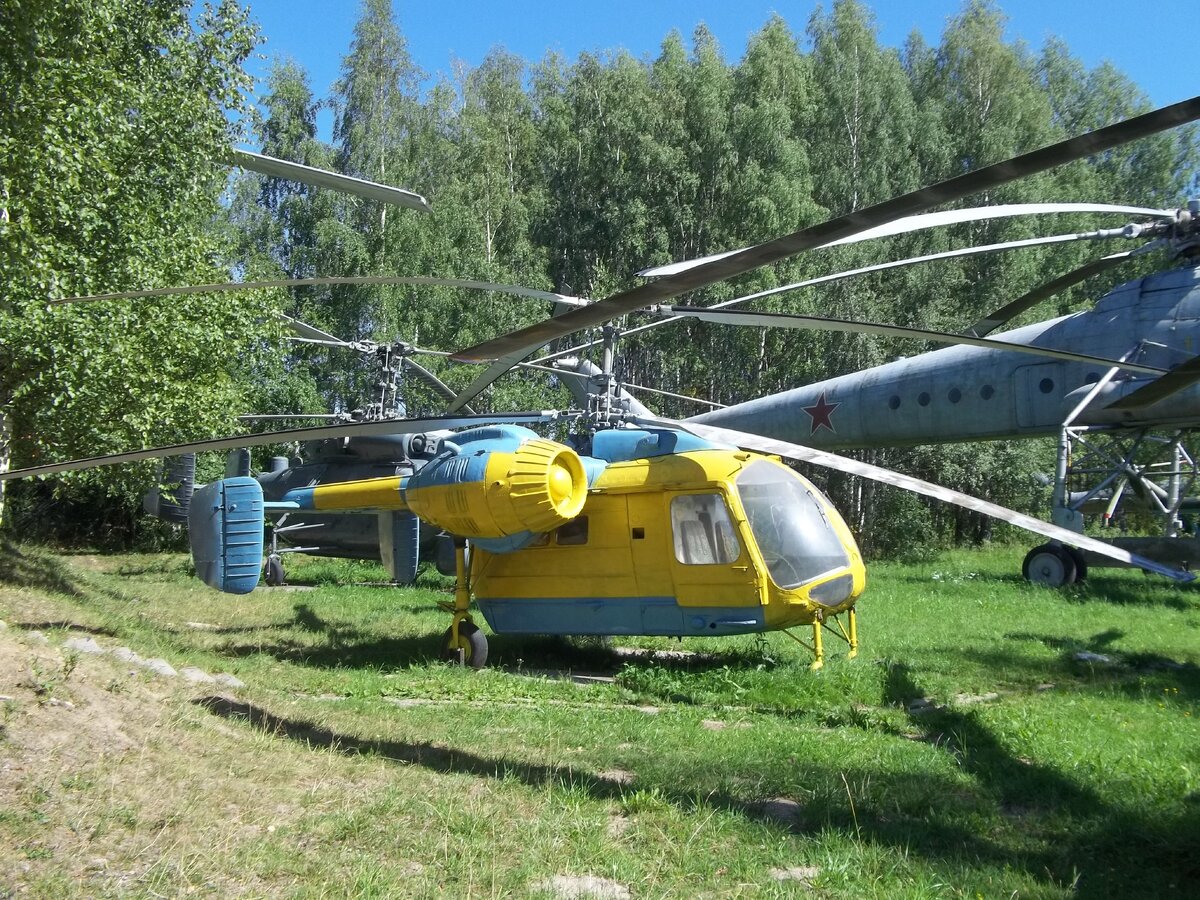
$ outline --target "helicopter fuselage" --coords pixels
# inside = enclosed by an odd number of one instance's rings
[[[814,623],[852,607],[865,585],[865,570],[858,548],[840,515],[810,482],[772,458],[732,449],[710,448],[628,459],[629,436],[645,432],[615,431],[598,433],[594,452],[611,458],[590,484],[586,504],[578,517],[515,552],[495,554],[477,546],[472,552],[471,589],[491,629],[498,633],[698,636],[758,632]]]
[[[925,353],[697,416],[692,421],[764,435],[824,449],[868,448],[1056,435],[1070,414],[1106,374],[1104,366],[1040,359],[1026,353],[958,346]],[[993,335],[996,340],[1072,351],[1169,369],[1200,353],[1200,269],[1194,266],[1162,272],[1118,286],[1089,310]],[[1119,374],[1096,393],[1073,421],[1079,425],[1191,427],[1200,423],[1200,385],[1192,385],[1156,403],[1129,410],[1107,409],[1109,405],[1154,380],[1154,376]]]

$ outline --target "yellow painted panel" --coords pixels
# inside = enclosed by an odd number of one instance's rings
[[[376,510],[404,510],[408,508],[400,491],[401,478],[396,476],[336,483],[316,486],[313,491],[313,503],[317,510],[338,510],[353,509]]]

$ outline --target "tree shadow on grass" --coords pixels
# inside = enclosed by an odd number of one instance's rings
[[[1140,812],[1114,806],[1090,789],[1049,766],[1015,756],[972,712],[943,707],[926,708],[918,712],[909,709],[910,723],[923,740],[952,754],[962,769],[972,776],[1005,817],[1019,821],[1023,832],[1034,839],[1032,847],[1012,851],[1007,862],[1039,878],[1047,878],[1083,897],[1187,896],[1200,874],[1200,804],[1193,803],[1183,814],[1148,817]],[[923,694],[905,665],[891,666],[886,685],[887,700],[907,706]],[[1063,818],[1070,819],[1070,828],[1063,827]]]
[[[429,742],[367,740],[341,733],[304,720],[283,718],[251,703],[213,694],[192,701],[215,715],[241,721],[262,732],[295,741],[313,749],[328,750],[349,756],[368,755],[403,764],[418,765],[439,773],[457,773],[497,779],[514,778],[531,787],[581,788],[596,800],[620,800],[638,792],[650,792],[682,810],[692,811],[702,806],[730,811],[793,833],[814,835],[830,826],[862,833],[870,829],[870,817],[861,811],[820,805],[786,804],[780,800],[746,801],[723,791],[677,777],[655,784],[640,775],[632,785],[624,778],[608,777],[566,766],[484,755]],[[985,843],[952,824],[926,823],[926,830],[954,856],[966,851],[976,857],[992,855]],[[926,797],[920,808],[926,811],[929,800],[949,794],[949,788],[939,779],[916,775],[901,775],[896,790]],[[896,818],[879,820],[897,845],[911,845],[913,837]],[[856,783],[877,773],[849,772]]]
[[[20,588],[28,588],[78,598],[85,594],[78,578],[59,560],[50,554],[16,546],[7,540],[0,540],[0,581]]]
[[[858,805],[831,799],[788,805],[778,799],[750,802],[703,783],[703,776],[650,779],[638,773],[635,783],[566,766],[476,753],[435,743],[361,739],[304,720],[283,718],[251,703],[209,695],[193,702],[218,716],[242,721],[254,729],[313,748],[351,756],[368,755],[441,773],[516,780],[535,788],[581,789],[594,799],[620,803],[646,791],[686,813],[713,807],[811,839],[832,828],[858,841],[921,856],[947,869],[946,878],[983,865],[1020,871],[1057,892],[1072,891],[1081,897],[1183,896],[1199,872],[1193,851],[1200,810],[1152,821],[1110,807],[1091,791],[1050,768],[1016,758],[971,715],[943,709],[913,719],[926,740],[953,754],[980,787],[965,791],[961,783],[935,775],[848,769],[843,774],[849,800],[850,784],[868,784],[877,804],[860,795]],[[904,667],[894,667],[890,687],[898,699],[920,694]],[[837,783],[833,773],[815,766],[802,777],[807,784],[823,778]],[[986,821],[997,814],[1008,827],[990,827]]]
[[[1028,670],[1030,680],[1066,682],[1077,688],[1093,688],[1119,692],[1136,699],[1144,695],[1148,683],[1177,688],[1184,699],[1200,700],[1200,667],[1190,661],[1183,662],[1151,651],[1126,651],[1114,645],[1125,633],[1116,629],[1109,629],[1085,639],[1028,633],[1012,633],[1005,635],[1006,640],[1039,643],[1060,653],[1052,666],[1009,651],[993,650],[971,654],[974,660],[1005,671]]]

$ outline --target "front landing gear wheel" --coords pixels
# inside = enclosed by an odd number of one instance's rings
[[[468,621],[461,621],[458,627],[458,643],[454,642],[452,629],[448,629],[443,636],[442,646],[444,659],[451,662],[461,662],[476,669],[482,668],[486,663],[488,652],[487,639],[477,626]]]
[[[1074,583],[1078,573],[1075,558],[1067,548],[1056,544],[1043,544],[1029,551],[1024,560],[1022,571],[1025,578],[1032,583],[1053,587],[1061,587]]]

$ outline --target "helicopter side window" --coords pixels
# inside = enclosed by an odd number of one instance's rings
[[[675,557],[678,562],[691,565],[726,564],[736,561],[741,551],[725,502],[718,493],[678,495],[671,500],[671,516]]]
[[[560,546],[583,545],[587,543],[588,537],[588,516],[579,516],[556,529],[556,543]]]

